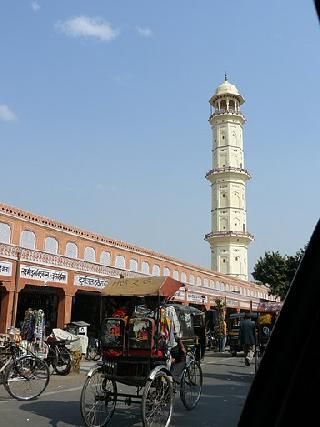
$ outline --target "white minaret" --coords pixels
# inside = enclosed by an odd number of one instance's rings
[[[211,184],[212,194],[211,225],[211,232],[205,236],[211,247],[211,268],[218,272],[236,277],[243,280],[248,280],[248,268],[247,257],[248,245],[254,238],[247,232],[246,217],[246,181],[252,177],[244,167],[243,136],[243,126],[246,120],[240,109],[240,105],[245,102],[235,85],[230,84],[225,75],[225,80],[218,88],[209,101],[211,113],[209,120],[213,133],[212,144],[212,169],[205,175]]]

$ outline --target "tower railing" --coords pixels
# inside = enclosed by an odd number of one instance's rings
[[[213,231],[205,235],[205,240],[207,240],[214,237],[226,237],[224,236],[233,237],[244,237],[250,240],[254,240],[254,236],[247,232],[239,231]]]
[[[217,174],[225,172],[234,172],[244,174],[245,174],[250,180],[251,176],[247,169],[236,167],[230,166],[226,166],[228,167],[217,168],[211,169],[208,173],[207,171],[206,178],[214,174]]]
[[[210,119],[215,116],[222,115],[234,115],[241,116],[245,121],[245,117],[244,115],[240,110],[230,109],[222,109],[224,108],[216,110],[212,113],[211,112],[209,119]]]

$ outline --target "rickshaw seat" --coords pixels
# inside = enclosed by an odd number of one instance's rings
[[[135,318],[131,318],[128,325],[128,356],[150,357],[154,348],[155,324],[155,320],[151,318],[142,318],[139,317]]]
[[[124,319],[120,318],[106,318],[103,322],[101,330],[101,336],[102,352],[104,357],[112,358],[120,356],[124,354],[125,344],[125,330],[126,324]]]

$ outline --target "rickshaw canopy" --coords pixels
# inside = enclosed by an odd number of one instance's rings
[[[155,277],[145,277],[112,279],[101,292],[102,296],[156,296],[169,297],[174,296],[175,292],[179,290],[185,284],[167,276],[159,276]]]

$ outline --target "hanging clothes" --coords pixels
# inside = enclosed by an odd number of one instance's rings
[[[43,310],[40,309],[34,312],[35,316],[34,336],[34,340],[42,347],[43,342],[45,337],[45,315]]]
[[[29,342],[33,341],[34,337],[35,320],[35,316],[34,312],[35,311],[30,308],[26,310],[24,319],[23,324],[21,330],[21,335],[22,339],[27,341]]]

